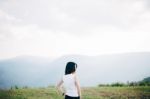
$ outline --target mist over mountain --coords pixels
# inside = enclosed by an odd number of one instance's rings
[[[150,76],[150,53],[148,52],[147,52],[139,53],[133,53],[117,54],[105,55],[93,56],[75,55],[71,55],[63,56],[57,59],[51,59],[39,57],[27,56],[21,56],[6,60],[1,60],[0,63],[0,88],[7,88],[15,85],[20,86],[41,87],[51,85],[55,85],[57,81],[61,78],[64,73],[66,63],[69,61],[73,61],[77,63],[78,64],[77,73],[79,80],[80,78],[81,86],[95,86],[99,84],[100,83],[110,83],[119,81],[122,82],[133,81],[137,81],[141,80],[146,77]]]

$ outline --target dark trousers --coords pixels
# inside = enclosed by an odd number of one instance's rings
[[[80,97],[73,97],[66,95],[65,94],[65,99],[80,99]]]

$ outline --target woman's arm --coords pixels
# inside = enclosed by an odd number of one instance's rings
[[[75,73],[75,84],[77,88],[78,94],[80,97],[81,99],[81,90],[79,81]]]
[[[60,95],[60,93],[64,94],[62,87],[63,81],[62,79],[61,79],[56,86],[57,89]]]

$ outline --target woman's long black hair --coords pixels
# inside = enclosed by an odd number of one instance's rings
[[[70,74],[76,71],[77,65],[76,63],[72,62],[68,62],[66,66],[65,73],[65,75]]]

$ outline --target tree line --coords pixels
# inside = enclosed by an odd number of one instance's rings
[[[98,85],[99,87],[104,86],[119,87],[130,86],[150,86],[150,77],[146,77],[148,78],[144,78],[142,81],[132,82],[127,81],[127,83],[117,82],[110,84],[100,84]]]

